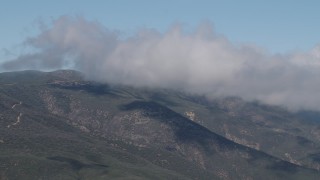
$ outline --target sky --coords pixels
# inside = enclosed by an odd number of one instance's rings
[[[14,0],[0,0],[1,4],[0,9],[0,21],[1,25],[0,32],[1,36],[0,47],[2,53],[0,57],[4,58],[4,49],[14,51],[17,55],[21,50],[17,46],[27,37],[37,32],[37,22],[40,20],[47,22],[62,15],[82,15],[89,19],[98,21],[108,28],[118,30],[124,34],[132,34],[140,28],[154,28],[162,32],[168,29],[171,24],[176,23],[182,23],[186,29],[193,29],[202,22],[208,21],[213,23],[216,32],[223,34],[235,43],[251,43],[265,48],[269,51],[276,53],[282,53],[299,49],[306,50],[311,48],[320,42],[320,23],[318,23],[320,16],[319,9],[320,5],[320,1],[314,0],[243,0],[239,1],[227,0],[163,0],[159,1],[151,0],[96,0],[92,1],[86,0],[57,0],[53,1],[33,0],[29,0],[25,2]]]
[[[150,1],[143,0],[127,1],[122,0],[112,1],[28,1],[24,4],[12,1],[2,1],[0,9],[1,37],[0,71],[10,71],[30,69],[40,70],[73,69],[81,71],[88,80],[142,87],[174,89],[204,95],[210,98],[236,96],[248,101],[260,101],[268,104],[282,106],[294,111],[303,109],[310,110],[320,110],[320,54],[319,23],[320,15],[317,11],[320,4],[316,1],[261,1],[257,0],[229,1],[200,0],[194,1]]]

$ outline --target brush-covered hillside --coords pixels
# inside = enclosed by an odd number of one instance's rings
[[[126,86],[106,84],[85,80],[79,72],[68,70],[62,70],[51,72],[28,71],[0,73],[0,180],[24,179],[22,180],[47,179],[182,179],[239,179],[247,180],[260,179],[320,179],[320,124],[317,120],[317,113],[295,113],[289,112],[280,107],[267,106],[256,102],[246,102],[236,97],[209,99],[204,97],[166,89],[137,88]]]

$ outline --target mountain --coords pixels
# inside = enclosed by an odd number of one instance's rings
[[[319,175],[320,152],[319,147],[320,124],[315,120],[310,120],[306,114],[291,113],[279,107],[268,106],[254,102],[247,102],[235,97],[212,99],[208,100],[204,97],[166,89],[136,88],[127,86],[106,84],[85,80],[79,72],[68,70],[50,72],[28,71],[0,73],[0,179],[318,179]]]

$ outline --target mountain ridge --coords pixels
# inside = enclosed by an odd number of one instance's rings
[[[1,105],[2,137],[1,149],[6,150],[0,156],[8,162],[12,161],[8,156],[14,159],[9,147],[5,147],[10,140],[19,139],[25,143],[24,137],[34,137],[31,132],[40,130],[39,126],[48,130],[53,127],[58,127],[57,132],[41,131],[42,136],[36,146],[40,146],[53,137],[59,137],[69,141],[68,137],[73,141],[65,148],[56,150],[55,155],[42,154],[46,162],[68,164],[70,171],[64,172],[60,176],[71,173],[75,177],[87,176],[105,178],[118,170],[105,162],[95,162],[84,158],[86,153],[93,153],[88,149],[81,153],[74,150],[67,154],[76,157],[72,158],[61,156],[70,148],[83,147],[80,142],[88,145],[92,142],[98,142],[100,151],[106,151],[105,148],[114,149],[114,153],[128,153],[129,157],[138,157],[153,165],[154,169],[145,170],[141,167],[131,170],[127,178],[131,176],[138,179],[157,178],[161,179],[165,176],[178,178],[205,179],[242,179],[259,178],[299,179],[303,178],[316,179],[320,172],[309,168],[315,168],[310,165],[303,165],[289,161],[283,158],[271,155],[260,149],[253,149],[243,143],[235,142],[222,131],[215,128],[219,125],[218,121],[210,122],[216,127],[210,126],[209,120],[212,115],[203,114],[206,118],[200,118],[198,109],[212,108],[210,101],[198,104],[188,100],[194,98],[198,101],[197,96],[191,96],[168,90],[159,91],[134,88],[125,86],[110,85],[84,80],[82,75],[75,71],[65,70],[45,73],[29,71],[0,74],[0,91]],[[39,150],[25,145],[28,153],[36,158]],[[19,113],[23,113],[19,125],[4,129],[8,124],[16,122]],[[11,130],[18,130],[20,127],[23,132],[22,137],[12,134]],[[6,167],[2,165],[0,169],[0,175],[7,178]],[[112,173],[102,173],[100,170],[107,167],[113,167]],[[191,110],[195,112],[194,118],[190,118],[186,113]],[[48,150],[47,148],[59,143],[55,141],[50,145],[43,145],[43,149]],[[153,177],[151,172],[166,172],[163,177],[158,173]],[[214,114],[217,118],[227,116],[224,114]],[[117,155],[115,159],[123,159],[122,155]],[[126,167],[125,163],[117,163],[122,167]],[[11,107],[21,102],[20,106]],[[137,177],[136,172],[143,173]],[[232,112],[236,109],[237,105],[232,108]],[[27,125],[27,121],[35,124]],[[227,119],[220,122],[228,123]],[[132,165],[142,160],[136,160]],[[48,132],[48,138],[44,136]],[[215,108],[213,112],[219,111]],[[227,124],[228,128],[233,127]],[[226,114],[230,113],[227,109]]]

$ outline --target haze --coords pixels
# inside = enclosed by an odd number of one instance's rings
[[[130,85],[140,87],[165,88],[174,89],[205,95],[209,97],[238,96],[249,101],[257,100],[272,105],[280,105],[293,110],[303,109],[320,110],[320,97],[318,93],[320,89],[320,46],[316,46],[308,51],[294,51],[290,53],[276,54],[268,53],[265,49],[252,45],[234,43],[220,33],[216,33],[211,23],[203,23],[191,32],[186,31],[181,24],[176,24],[170,27],[164,32],[146,28],[141,29],[131,36],[123,37],[120,32],[109,29],[97,21],[91,21],[82,16],[62,16],[45,25],[42,24],[40,34],[25,40],[24,44],[33,50],[7,61],[1,65],[2,70],[9,71],[31,69],[41,70],[70,69],[78,70],[84,73],[88,79],[103,82]]]

